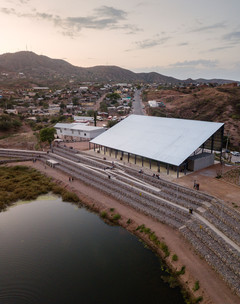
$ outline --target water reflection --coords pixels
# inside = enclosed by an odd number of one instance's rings
[[[27,205],[20,203],[0,215],[0,304],[39,303],[88,303],[164,303],[184,303],[179,290],[171,288],[161,280],[162,271],[159,259],[136,238],[121,227],[107,225],[95,214],[89,212],[83,208],[79,208],[71,204],[62,202],[61,199],[51,196],[43,196]]]

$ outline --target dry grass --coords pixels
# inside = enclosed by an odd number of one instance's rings
[[[43,175],[38,171],[34,169],[24,166],[18,166],[10,167],[0,166],[0,211],[5,209],[7,206],[11,205],[18,200],[33,200],[37,198],[40,194],[45,194],[51,191],[56,194],[61,195],[64,201],[75,202],[79,202],[79,199],[76,194],[69,192],[53,183],[51,179]]]
[[[222,179],[233,184],[240,186],[240,167],[238,167],[223,174]]]

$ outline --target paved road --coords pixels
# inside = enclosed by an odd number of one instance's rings
[[[134,95],[134,98],[132,110],[132,114],[140,115],[144,115],[143,109],[142,106],[143,106],[141,96],[140,98],[141,91],[139,90],[137,90]]]

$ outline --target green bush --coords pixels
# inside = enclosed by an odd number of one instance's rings
[[[102,211],[100,214],[100,215],[102,218],[106,218],[107,216],[107,212],[106,211]]]
[[[193,288],[193,291],[197,291],[200,287],[199,285],[199,281],[196,281]]]
[[[165,257],[168,257],[170,254],[168,247],[164,242],[161,242],[160,245],[159,244],[161,250],[165,253]]]
[[[63,193],[62,191],[62,197],[63,201],[67,202],[71,202],[78,203],[79,201],[79,200],[78,196],[74,193],[68,191],[64,191]]]
[[[122,216],[118,214],[114,214],[113,219],[115,221],[119,220],[121,217]]]
[[[172,257],[172,261],[178,261],[178,257],[175,253]]]
[[[185,274],[185,266],[182,266],[181,270],[177,271],[176,270],[176,275],[181,275]]]
[[[201,297],[200,295],[199,297],[195,299],[194,304],[196,304],[202,301],[203,299],[202,295]]]

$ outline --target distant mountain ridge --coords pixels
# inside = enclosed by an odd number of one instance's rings
[[[155,72],[145,73],[135,73],[129,70],[121,68],[117,66],[97,66],[85,68],[72,65],[66,61],[58,59],[52,59],[46,56],[40,55],[27,51],[22,51],[14,53],[8,53],[0,55],[0,73],[17,73],[15,74],[23,73],[27,79],[36,80],[69,80],[70,78],[74,78],[80,81],[103,82],[123,82],[132,83],[136,82],[153,83],[171,83],[171,84],[204,82],[209,83],[217,82],[218,84],[234,82],[231,80],[218,79],[208,80],[204,79],[194,80],[190,79],[184,80],[180,80],[173,77],[165,76]]]

